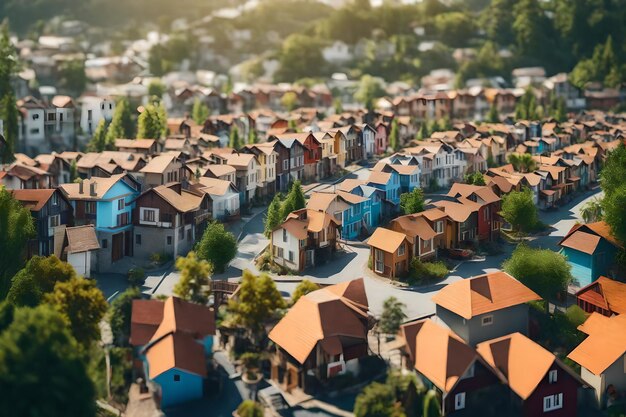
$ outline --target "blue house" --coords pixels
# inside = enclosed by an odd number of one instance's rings
[[[213,336],[215,332],[215,317],[214,310],[208,307],[187,302],[176,297],[170,297],[166,301],[154,300],[134,300],[132,307],[130,344],[134,346],[138,355],[144,364],[143,371],[149,386],[160,400],[162,408],[203,397],[203,382],[207,375],[207,358],[212,354]]]
[[[100,246],[95,260],[96,264],[94,269],[103,272],[110,268],[111,264],[126,256],[132,256],[133,246],[133,236],[132,211],[135,205],[135,199],[139,196],[141,186],[133,177],[127,174],[120,174],[109,177],[93,177],[77,183],[62,184],[60,188],[74,208],[74,219],[77,226],[89,224],[94,225]]]
[[[343,200],[350,207],[342,212],[342,226],[341,235],[343,239],[350,240],[358,239],[361,234],[369,234],[373,231],[372,226],[371,199],[354,194],[341,191],[337,191],[338,199]]]
[[[373,169],[373,171],[390,173],[394,172],[398,174],[400,181],[400,193],[405,193],[413,191],[416,188],[420,188],[420,182],[421,172],[420,167],[416,158],[412,157],[411,158],[397,159],[382,160],[377,163]]]
[[[400,196],[401,192],[400,175],[394,169],[390,172],[371,172],[369,179],[366,181],[366,185],[377,188],[385,192],[385,196],[383,210],[384,216],[391,217],[395,215],[399,210]]]
[[[611,234],[610,227],[604,222],[597,222],[588,224],[575,225],[559,243],[561,250],[560,252],[567,257],[568,262],[572,267],[572,274],[574,278],[574,284],[579,287],[583,287],[589,285],[601,276],[614,277],[615,258],[618,250],[622,247]]]
[[[371,186],[365,185],[365,181],[354,179],[346,179],[337,185],[338,190],[359,196],[370,200],[370,212],[371,214],[367,223],[367,227],[370,233],[383,222],[383,210],[382,203],[386,196],[385,192],[377,188]]]

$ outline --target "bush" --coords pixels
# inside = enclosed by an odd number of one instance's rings
[[[243,366],[247,369],[259,369],[262,358],[260,354],[251,352],[247,352],[242,354],[239,358]]]
[[[254,401],[250,400],[246,400],[241,403],[237,409],[237,413],[239,417],[264,417],[264,410],[262,406],[258,403]]]
[[[145,273],[143,269],[141,268],[132,268],[128,271],[127,275],[127,279],[131,287],[139,287],[144,284],[145,278]]]
[[[576,305],[572,305],[566,309],[565,315],[573,326],[577,327],[581,325],[586,321],[587,317],[584,311],[580,307]]]
[[[150,261],[158,266],[162,265],[168,262],[172,259],[172,256],[166,253],[154,253],[150,255]]]
[[[448,269],[445,263],[441,261],[429,262],[423,262],[417,257],[411,261],[409,277],[409,282],[412,284],[418,284],[430,280],[441,280],[449,273]]]

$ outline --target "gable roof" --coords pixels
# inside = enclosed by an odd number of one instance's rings
[[[378,227],[371,236],[367,242],[368,245],[375,248],[380,249],[386,252],[391,253],[395,252],[400,246],[407,238],[405,234],[384,228]]]
[[[603,238],[618,248],[622,248],[622,246],[615,238],[611,232],[610,226],[603,221],[585,224],[575,224],[558,244],[590,254],[594,252],[599,242],[598,238],[592,236],[594,235]]]
[[[563,239],[559,244],[561,246],[570,248],[589,254],[593,254],[595,251],[602,237],[596,235],[583,232],[583,231],[578,230]]]
[[[516,393],[522,400],[526,400],[535,390],[557,358],[550,352],[520,333],[515,333],[502,337],[477,344],[477,351],[491,367],[497,370],[503,375],[512,391]]]
[[[149,149],[156,143],[156,139],[115,139],[115,147],[119,149],[119,148],[128,149]]]
[[[229,191],[236,192],[234,185],[229,181],[216,178],[200,177],[199,180],[199,184],[195,188],[203,192],[207,193],[211,195],[222,196],[229,192]]]
[[[171,369],[176,369],[189,372],[200,376],[205,377],[207,373],[204,358],[204,350],[203,345],[197,342],[194,338],[187,334],[183,333],[171,333],[154,342],[146,352],[146,359],[149,364],[149,378],[153,379],[165,372]]]
[[[447,309],[468,320],[475,316],[507,308],[532,301],[542,299],[538,295],[504,271],[499,271],[457,281],[447,285],[431,298],[438,305]]]
[[[450,201],[442,200],[432,203],[437,207],[443,208],[445,214],[449,216],[453,221],[462,223],[462,222],[466,221],[469,217],[475,210],[467,205]]]
[[[493,203],[499,201],[500,199],[493,191],[490,187],[486,186],[479,186],[467,184],[454,183],[448,192],[447,196],[452,197],[456,197],[460,196],[466,198],[473,194],[475,194],[483,200],[487,204]]]
[[[579,299],[591,302],[596,305],[602,305],[604,309],[619,314],[626,314],[626,283],[621,282],[602,276],[600,276],[597,280],[579,290],[576,295]]]
[[[146,173],[151,173],[162,174],[167,168],[176,158],[176,156],[172,154],[161,154],[151,159],[139,172]]]
[[[128,175],[126,174],[120,174],[109,177],[93,177],[82,181],[83,189],[82,194],[80,191],[80,183],[73,183],[61,184],[60,188],[70,200],[90,200],[101,199],[116,183]],[[95,195],[90,195],[91,184],[95,184]]]
[[[391,178],[391,173],[376,171],[372,171],[367,181],[368,184],[371,183],[382,185],[386,185],[389,181]]]
[[[14,198],[22,203],[22,205],[32,211],[36,212],[41,210],[45,205],[57,189],[16,189],[10,191]]]
[[[95,227],[92,225],[83,225],[85,226],[67,227],[65,230],[68,242],[68,245],[66,249],[68,254],[77,253],[100,249],[100,246],[95,231]]]
[[[269,333],[269,338],[302,365],[320,342],[323,350],[332,355],[337,355],[343,352],[341,339],[357,339],[365,342],[367,338],[367,303],[363,306],[363,299],[368,300],[364,295],[364,286],[360,277],[361,283],[354,283],[354,287],[343,283],[323,288],[301,297],[296,303]]]
[[[183,189],[180,194],[166,185],[162,185],[153,188],[146,191],[146,193],[153,192],[161,197],[165,201],[170,204],[173,208],[182,213],[184,213],[198,209],[202,203],[203,197]]]
[[[609,318],[598,313],[592,313],[589,317],[578,329],[589,336],[574,349],[567,357],[587,369],[595,375],[600,375],[626,352],[626,315],[618,315]]]
[[[398,217],[390,222],[393,224],[397,224],[407,236],[414,237],[418,236],[423,240],[429,240],[436,236],[437,234],[426,220],[418,212],[418,215],[413,214]]]
[[[163,310],[164,302],[160,300],[146,300],[141,299],[137,300],[133,300],[132,304],[130,338],[129,343],[134,346],[139,346],[147,344],[155,333],[163,318]]]

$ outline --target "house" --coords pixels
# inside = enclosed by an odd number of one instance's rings
[[[259,166],[259,177],[257,180],[257,195],[266,198],[272,197],[276,192],[276,167],[278,155],[271,143],[264,143],[262,144],[258,144],[246,145],[241,151],[245,153],[251,153],[255,155]]]
[[[478,213],[479,209],[478,205],[463,204],[456,202],[441,200],[432,204],[445,213],[450,220],[447,225],[446,234],[445,234],[447,241],[445,245],[446,248],[456,248],[462,245],[473,244],[476,242],[478,234]]]
[[[146,157],[156,154],[158,151],[158,142],[154,139],[115,139],[115,147],[118,151],[122,152],[126,152],[140,154],[144,155]]]
[[[210,211],[213,219],[222,220],[239,216],[240,212],[240,205],[239,192],[232,182],[214,178],[201,177],[196,184],[191,185],[191,189],[199,191],[208,194],[212,203],[212,207]]]
[[[623,397],[626,387],[626,349],[626,315],[620,315],[609,317],[593,312],[578,329],[587,336],[567,357],[581,366],[581,377],[595,392],[596,406],[603,408],[611,405]]]
[[[388,138],[389,128],[388,124],[382,123],[384,122],[380,122],[376,125],[375,144],[375,154],[380,155],[384,154],[387,150],[388,146]]]
[[[379,227],[374,232],[367,242],[370,247],[371,267],[376,274],[392,279],[403,275],[409,272],[411,255],[409,246],[411,242],[407,236],[403,233]]]
[[[181,182],[187,177],[183,162],[173,154],[162,154],[152,158],[139,172],[143,175],[143,184],[144,188],[150,188],[166,184],[172,182]]]
[[[71,203],[59,189],[21,189],[11,191],[12,196],[21,203],[24,207],[29,209],[33,218],[36,233],[36,237],[30,240],[27,247],[27,257],[38,256],[48,256],[54,253],[55,243],[55,229],[60,226],[64,225],[73,226],[73,209]]]
[[[613,280],[604,276],[600,276],[597,280],[579,290],[576,294],[577,305],[587,313],[598,313],[608,317],[626,313],[626,283]]]
[[[235,185],[236,181],[236,169],[230,165],[224,164],[211,164],[206,166],[206,170],[204,174],[205,177],[228,181]]]
[[[145,191],[136,199],[133,218],[134,230],[134,257],[149,259],[154,253],[170,255],[174,258],[186,255],[203,233],[211,214],[212,202],[209,194],[182,189],[180,183],[171,183],[167,185],[158,186]]]
[[[267,140],[274,144],[274,149],[277,153],[276,170],[276,190],[284,192],[288,190],[292,182],[296,180],[302,180],[304,177],[304,154],[305,150],[303,145],[297,139],[281,139],[274,135]]]
[[[329,286],[302,296],[273,329],[269,332],[269,338],[276,344],[276,351],[272,358],[271,379],[288,393],[298,389],[308,393],[314,388],[307,382],[309,374],[322,381],[347,372],[358,373],[358,359],[368,355],[368,304],[363,278]]]
[[[212,308],[185,301],[176,297],[170,297],[164,301],[158,300],[133,300],[131,316],[130,344],[137,348],[144,365],[142,370],[146,377],[150,389],[160,401],[161,409],[202,397],[204,381],[207,375],[207,355],[211,354],[215,329],[215,313]]]
[[[140,184],[128,174],[120,174],[106,178],[96,177],[76,183],[65,184],[61,185],[60,189],[73,206],[75,224],[79,226],[89,224],[94,225],[100,246],[97,256],[95,269],[100,272],[105,272],[111,268],[111,264],[121,259],[125,256],[133,256],[133,238],[132,211],[134,207],[134,201],[139,194]]]
[[[313,192],[307,203],[307,208],[317,211],[322,211],[332,215],[341,222],[341,237],[346,240],[351,239],[355,239],[363,233],[368,234],[372,226],[371,203],[370,199],[346,192],[338,191],[336,193],[320,192]]]
[[[395,172],[398,174],[400,181],[400,193],[407,193],[412,191],[416,188],[420,188],[420,166],[414,158],[410,158],[405,164],[401,163],[393,163],[382,160],[375,165],[372,170],[378,172]]]
[[[321,150],[322,150],[321,157],[321,178],[325,178],[331,176],[336,173],[337,167],[337,156],[334,152],[334,137],[327,132],[313,132],[313,136],[320,142]]]
[[[52,187],[52,178],[50,174],[44,170],[38,167],[25,165],[19,162],[15,162],[0,169],[0,184],[9,189],[48,189]]]
[[[542,299],[540,297],[510,275],[502,271],[497,271],[448,284],[432,297],[436,307],[436,316],[441,321],[471,346],[490,339],[517,332],[527,335],[528,329],[528,302]]]
[[[615,257],[618,251],[624,247],[612,236],[610,226],[603,221],[592,223],[575,225],[559,243],[561,253],[566,256],[568,262],[572,267],[572,275],[574,279],[574,285],[581,287],[589,285],[600,276],[614,277]]]
[[[17,105],[20,113],[18,147],[21,150],[31,154],[36,154],[42,152],[48,152],[52,150],[65,149],[73,147],[76,134],[76,126],[75,119],[76,107],[73,100],[68,96],[55,96],[50,100],[41,100],[28,96],[17,101]]]
[[[363,147],[363,159],[369,159],[378,154],[376,148],[376,137],[378,133],[373,127],[368,124],[360,124],[355,126],[358,130],[358,133],[361,138],[361,142]]]
[[[416,371],[427,387],[436,389],[441,395],[441,415],[467,415],[486,416],[493,415],[493,410],[503,411],[506,401],[507,392],[499,377],[478,353],[453,332],[430,318],[403,324],[400,329],[400,339],[403,349],[403,358],[407,369]]]
[[[301,273],[305,268],[321,264],[333,254],[336,248],[337,232],[341,222],[328,213],[307,209],[302,209],[293,212],[287,216],[286,220],[276,229],[272,232],[271,251],[274,262],[284,267]]]
[[[385,192],[385,198],[383,201],[383,215],[386,217],[392,217],[399,211],[400,197],[401,191],[400,176],[397,171],[393,170],[389,172],[372,171],[369,177],[366,181],[366,185],[379,189]]]
[[[50,174],[50,182],[52,187],[58,187],[59,184],[70,182],[71,172],[70,174],[71,164],[54,152],[53,154],[40,154],[35,157],[34,161],[35,165],[34,165]]]
[[[370,202],[370,213],[365,223],[364,223],[368,232],[373,228],[378,227],[384,219],[383,206],[383,201],[385,198],[385,192],[377,188],[366,185],[364,185],[364,181],[356,179],[346,179],[337,185],[337,190],[349,193],[368,199]]]
[[[468,206],[478,205],[478,214],[477,218],[478,222],[477,232],[477,237],[479,241],[484,240],[492,241],[498,239],[500,231],[500,217],[498,213],[500,212],[501,200],[493,191],[489,186],[479,186],[467,184],[454,183],[447,194],[448,197],[456,198],[459,202]]]
[[[402,233],[406,236],[410,243],[409,250],[411,258],[417,257],[421,260],[427,260],[437,256],[436,247],[434,243],[434,238],[440,233],[444,233],[443,220],[440,221],[438,231],[434,230],[424,216],[412,214],[399,217],[391,221],[389,227],[396,232]]]
[[[578,390],[583,384],[580,378],[566,365],[552,353],[520,333],[514,333],[479,343],[476,349],[480,355],[500,376],[511,391],[510,402],[511,414],[520,414],[525,417],[547,416],[566,417],[576,417],[578,402]]]
[[[91,277],[91,271],[95,269],[96,252],[101,248],[93,225],[85,225],[83,226],[69,227],[61,226],[55,235],[55,255],[60,259],[70,264],[75,269],[76,273],[87,278]]]
[[[258,179],[261,177],[260,172],[261,168],[255,155],[254,154],[240,153],[234,153],[230,154],[226,154],[227,164],[235,168],[236,172],[236,187],[240,193],[240,205],[247,205],[251,204],[252,200],[255,196],[257,191]]]
[[[144,155],[140,153],[125,152],[119,151],[105,151],[101,152],[89,152],[82,155],[76,164],[78,176],[82,178],[89,178],[93,176],[102,177],[107,177],[125,172],[129,172],[139,174],[140,170],[146,166],[146,159]]]
[[[116,107],[116,103],[114,99],[110,97],[104,97],[85,95],[78,99],[81,106],[80,123],[81,130],[88,136],[92,136],[101,120],[111,121]]]

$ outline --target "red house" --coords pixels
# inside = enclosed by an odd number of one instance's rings
[[[603,276],[600,276],[597,280],[579,290],[576,294],[576,297],[578,306],[588,313],[596,312],[608,317],[626,313],[626,284]]]
[[[376,125],[375,144],[375,152],[377,155],[381,155],[385,153],[387,149],[388,145],[388,124],[380,122]]]
[[[322,155],[322,146],[320,141],[311,133],[297,133],[289,135],[299,141],[304,147],[304,180],[311,181],[318,180],[323,177],[321,161]],[[282,137],[287,135],[278,135]]]
[[[467,184],[454,183],[446,196],[456,198],[458,202],[478,211],[478,240],[493,240],[498,238],[501,222],[498,214],[500,210],[501,200],[489,186],[479,186]]]
[[[513,409],[520,410],[523,416],[532,417],[545,416],[556,417],[575,417],[577,413],[577,395],[578,389],[583,383],[579,376],[572,371],[553,354],[520,333],[514,333],[509,335],[477,344],[477,352],[507,384],[511,391],[511,405]]]

